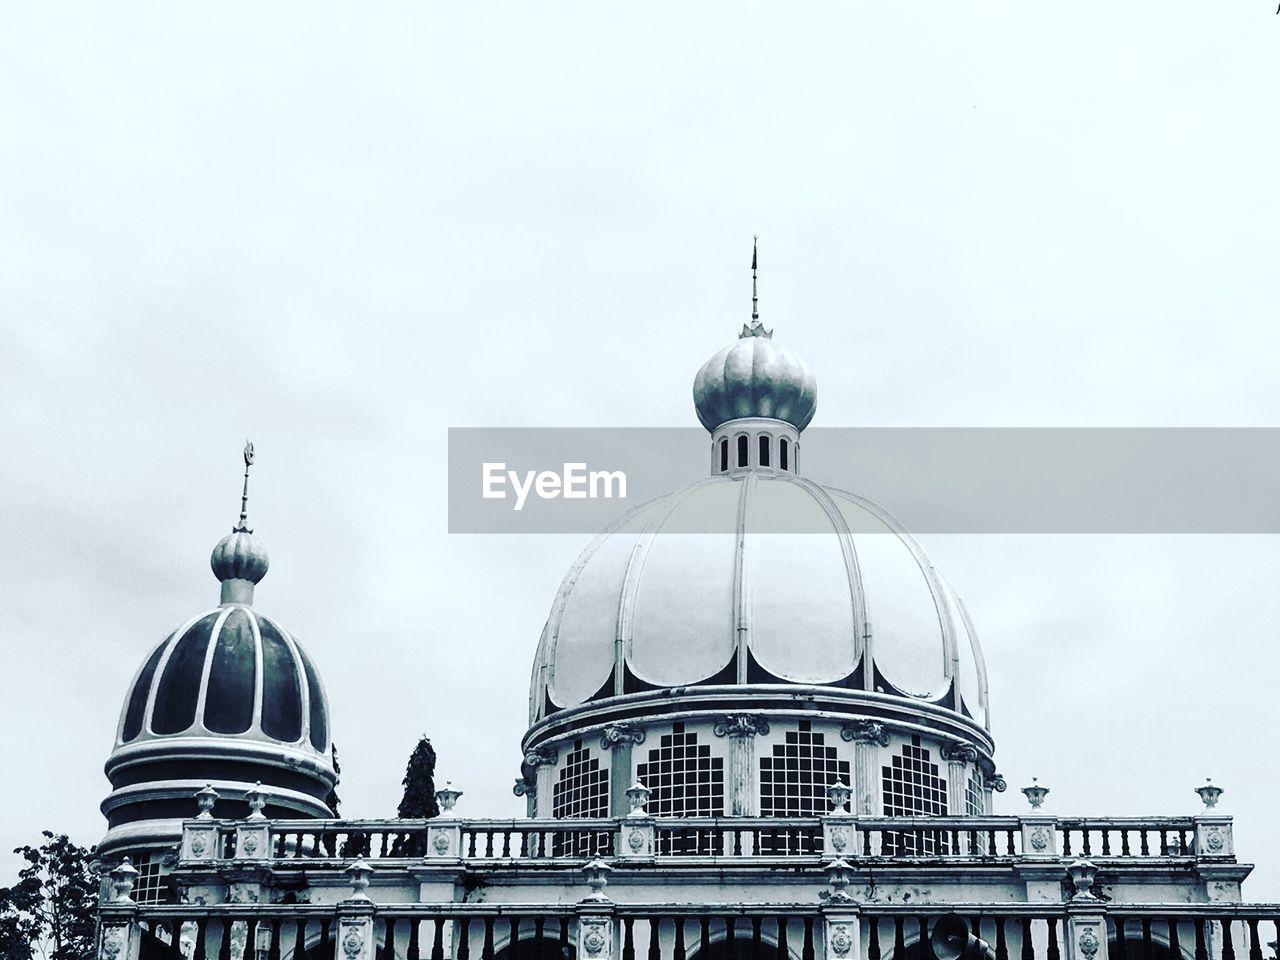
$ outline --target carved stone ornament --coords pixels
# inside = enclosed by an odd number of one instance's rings
[[[196,834],[192,839],[190,843],[190,851],[192,856],[196,858],[201,858],[209,848],[204,834]]]
[[[939,752],[942,759],[951,762],[976,763],[979,755],[976,747],[972,744],[965,741],[957,741],[949,744],[943,744]]]
[[[869,720],[857,720],[845,724],[841,730],[841,737],[845,742],[874,743],[886,748],[890,741],[889,734],[882,723]]]
[[[527,796],[536,796],[536,784],[530,782],[522,778],[516,778],[512,790],[513,794],[518,797]]]
[[[743,713],[741,714],[727,714],[714,728],[714,732],[717,737],[744,737],[769,734],[770,726],[766,719],[760,715]]]
[[[433,846],[437,853],[442,855],[448,853],[450,846],[450,839],[448,834],[444,832],[436,833],[433,842]]]
[[[581,942],[588,956],[599,957],[605,954],[609,941],[607,930],[608,919],[601,917],[584,917],[580,920],[584,928]]]
[[[853,939],[849,924],[845,923],[840,923],[831,925],[827,941],[834,955],[841,957],[848,956],[853,946]]]
[[[832,848],[838,853],[844,851],[848,845],[849,841],[849,828],[841,826],[832,828],[830,834],[830,840]]]
[[[1042,852],[1049,846],[1049,834],[1043,826],[1038,826],[1031,833],[1030,840],[1032,848],[1037,852]]]
[[[987,790],[991,790],[1002,793],[1007,790],[1007,783],[1003,776],[993,771],[983,773],[983,788]]]
[[[256,834],[249,834],[243,838],[242,847],[246,856],[252,857],[258,849],[259,842]]]
[[[123,951],[127,927],[113,926],[104,929],[102,943],[102,956],[107,960],[115,960]]]
[[[1100,941],[1096,934],[1092,928],[1086,928],[1079,937],[1078,941],[1079,953],[1087,960],[1092,960],[1098,953],[1100,946]]]
[[[643,848],[645,844],[645,837],[641,830],[633,829],[628,833],[628,845],[633,853],[639,853]]]
[[[1206,845],[1211,852],[1218,853],[1223,849],[1225,842],[1219,827],[1215,826],[1208,831],[1206,838]]]
[[[551,765],[555,764],[558,758],[558,754],[556,750],[545,746],[532,749],[524,755],[524,765],[534,768],[545,765]]]
[[[644,729],[636,727],[629,723],[614,723],[604,727],[601,737],[601,750],[608,750],[623,743],[638,745],[644,742],[646,735]]]
[[[361,927],[353,924],[348,926],[347,930],[343,937],[342,943],[345,956],[353,960],[357,960],[363,951],[364,943],[364,934]]]

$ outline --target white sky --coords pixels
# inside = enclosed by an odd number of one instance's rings
[[[818,371],[820,425],[1278,426],[1276,228],[1279,218],[1276,11],[1253,3],[361,5],[19,5],[0,28],[0,483],[1,849],[34,840],[44,826],[96,841],[105,760],[129,677],[173,625],[218,600],[207,553],[236,517],[243,438],[259,447],[250,514],[274,561],[257,601],[305,640],[329,686],[347,815],[391,815],[411,744],[428,732],[468,814],[513,815],[529,663],[557,583],[585,539],[446,535],[444,436],[447,426],[691,425],[691,377],[747,317],[749,235],[761,233],[762,309],[769,326]],[[927,537],[925,545],[965,598],[986,646],[999,762],[1011,786],[997,810],[1025,809],[1017,789],[1036,774],[1053,789],[1047,808],[1061,814],[1192,814],[1204,776],[1224,785],[1241,857],[1261,864],[1246,893],[1280,900],[1275,699],[1280,541],[1273,537]]]

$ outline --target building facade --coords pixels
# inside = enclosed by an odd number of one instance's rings
[[[974,626],[962,603],[913,538],[885,511],[854,493],[820,485],[802,472],[803,433],[816,412],[817,382],[807,363],[777,345],[755,313],[738,338],[703,364],[694,381],[695,412],[710,435],[705,475],[626,514],[585,549],[564,578],[537,646],[516,793],[527,800],[526,820],[464,817],[453,789],[440,791],[442,817],[425,821],[334,820],[328,800],[335,782],[327,705],[318,670],[295,637],[253,607],[253,587],[267,573],[267,551],[247,527],[247,512],[212,554],[222,604],[183,623],[145,659],[127,695],[110,761],[99,950],[102,960],[187,956],[196,960],[431,960],[777,958],[848,960],[950,960],[987,955],[995,960],[1262,960],[1275,955],[1280,906],[1244,904],[1231,820],[1215,812],[1219,788],[1202,785],[1203,813],[1181,818],[1064,818],[1043,811],[1044,787],[1030,785],[1024,815],[994,816],[991,795],[1007,788],[996,767],[985,666]]]

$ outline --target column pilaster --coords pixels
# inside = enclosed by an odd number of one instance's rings
[[[842,726],[841,739],[854,745],[853,777],[854,781],[853,813],[862,816],[879,816],[883,810],[881,777],[879,768],[881,751],[889,746],[889,734],[881,722],[869,720],[855,720]]]
[[[716,725],[713,731],[717,737],[727,737],[729,741],[727,780],[728,794],[728,813],[732,816],[756,816],[758,809],[757,791],[755,785],[755,740],[758,735],[768,734],[770,727],[766,719],[758,714],[728,714]]]

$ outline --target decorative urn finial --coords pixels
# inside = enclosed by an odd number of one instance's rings
[[[351,900],[370,900],[367,893],[373,869],[364,859],[361,854],[344,872],[352,889],[352,895]]]
[[[1212,778],[1207,778],[1205,783],[1195,789],[1199,795],[1206,809],[1211,809],[1215,807],[1221,795],[1225,790],[1213,783]]]
[[[195,794],[199,812],[196,819],[213,819],[213,809],[220,796],[211,784],[207,784]]]
[[[584,901],[601,902],[609,899],[604,892],[608,881],[608,875],[613,869],[609,864],[597,857],[584,865],[583,869],[590,892]]]
[[[133,902],[131,896],[138,873],[131,863],[130,858],[126,856],[122,862],[110,872],[113,891],[112,901],[118,903],[128,903]]]
[[[454,817],[453,809],[458,799],[462,796],[463,792],[454,788],[451,781],[446,781],[444,787],[436,791],[435,796],[440,809],[439,817]]]
[[[646,806],[652,791],[638,780],[625,791],[628,798],[630,807],[628,817],[648,817]]]
[[[245,795],[250,811],[248,820],[266,819],[263,811],[268,796],[262,789],[261,781],[257,781],[253,787]]]
[[[1031,785],[1022,788],[1022,791],[1027,798],[1033,810],[1039,810],[1050,790],[1046,787],[1038,783],[1038,778],[1033,777]]]
[[[264,545],[255,537],[247,523],[247,501],[249,470],[255,459],[253,443],[246,441],[243,456],[245,468],[240,516],[231,533],[220,540],[213,550],[210,560],[212,570],[222,584],[222,603],[252,603],[254,586],[266,575],[269,566],[269,555]]]
[[[838,779],[827,788],[827,796],[832,806],[831,815],[846,815],[850,812],[847,807],[852,795],[852,790],[849,785]]]

